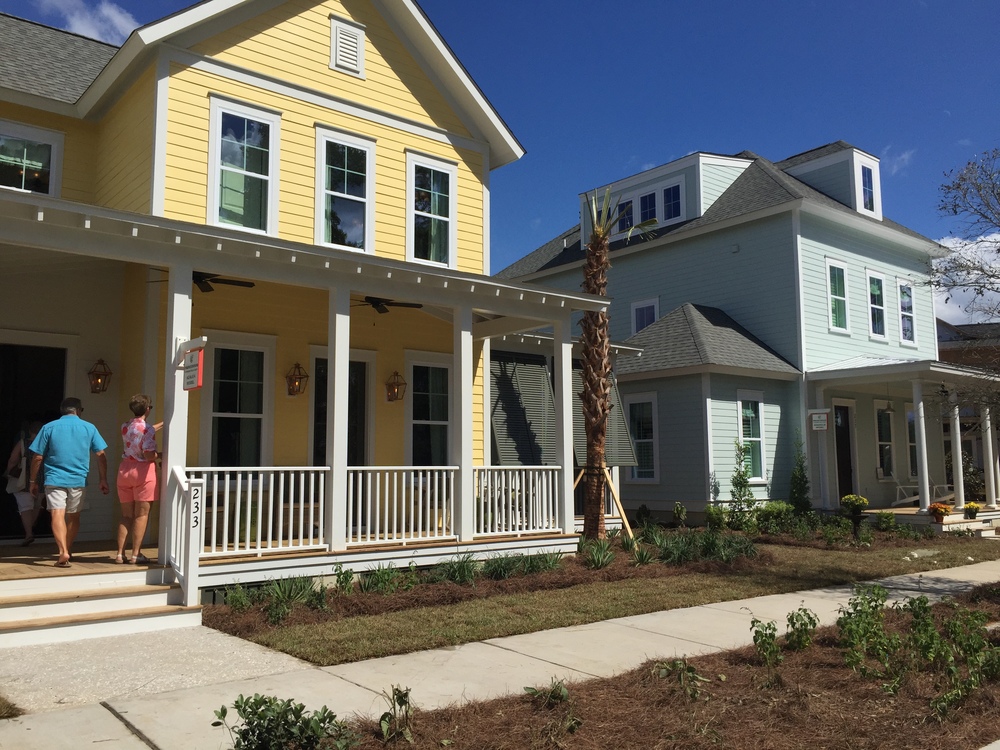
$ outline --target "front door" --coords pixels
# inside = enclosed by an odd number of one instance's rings
[[[347,461],[349,466],[366,466],[369,460],[368,449],[368,363],[364,361],[349,361]],[[315,361],[315,386],[313,390],[314,404],[313,465],[326,465],[327,384],[328,376],[328,359],[318,357]]]
[[[851,418],[851,407],[844,405],[834,405],[834,412],[837,472],[838,500],[847,494],[854,494],[853,444]]]
[[[48,422],[59,417],[59,407],[64,395],[66,350],[61,348],[0,344],[0,458],[4,467],[21,431],[32,421]],[[14,497],[4,492],[5,482],[0,488],[0,538],[8,539],[22,537],[23,531]],[[35,526],[35,535],[50,536],[49,515],[44,510]]]

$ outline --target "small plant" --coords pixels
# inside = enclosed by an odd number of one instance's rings
[[[756,519],[759,533],[778,535],[789,531],[797,519],[795,508],[789,503],[781,501],[769,501],[757,510],[757,515]]]
[[[897,524],[895,514],[885,511],[882,511],[875,513],[873,523],[875,529],[881,532],[890,532],[894,530]]]
[[[521,555],[505,555],[499,554],[490,557],[485,560],[482,565],[482,574],[487,578],[491,580],[505,580],[517,574],[522,566]]]
[[[238,696],[233,705],[241,721],[232,727],[227,722],[228,710],[225,705],[215,711],[216,720],[211,726],[225,726],[233,743],[234,750],[258,750],[264,748],[280,748],[293,747],[299,750],[313,750],[320,747],[347,750],[359,746],[359,740],[348,728],[345,722],[338,721],[336,715],[324,706],[315,712],[307,713],[303,704],[268,696],[257,694],[251,697]]]
[[[845,661],[848,666],[864,675],[886,676],[891,656],[900,648],[900,636],[887,634],[884,625],[884,609],[888,594],[882,586],[874,584],[869,586],[857,586],[846,608],[841,607],[837,625],[840,630],[841,645],[845,648]],[[882,669],[872,669],[867,663],[867,659],[874,659]]]
[[[359,579],[359,587],[362,593],[379,593],[386,595],[394,593],[399,589],[401,582],[401,572],[390,564],[384,565],[380,564]]]
[[[674,523],[682,527],[684,526],[687,518],[687,510],[684,504],[680,502],[675,502],[672,515]]]
[[[438,580],[449,581],[456,584],[463,585],[473,584],[480,568],[479,564],[470,552],[440,563],[433,568],[431,576],[432,580]]]
[[[633,536],[623,534],[620,538],[620,546],[624,552],[629,553],[636,549],[637,542],[635,537]]]
[[[779,685],[780,681],[776,671],[778,666],[783,660],[783,656],[777,642],[777,624],[774,620],[765,622],[753,616],[750,623],[753,631],[753,640],[758,656],[764,664],[767,670],[767,686]]]
[[[532,555],[528,555],[521,558],[522,566],[521,564],[522,573],[529,574],[549,571],[557,569],[561,564],[561,553],[555,552],[549,552]]]
[[[569,701],[569,692],[562,680],[558,680],[553,677],[548,688],[539,688],[528,686],[524,687],[524,692],[537,702],[544,708],[551,708],[561,703]]]
[[[345,569],[341,563],[337,563],[333,571],[335,582],[335,588],[338,593],[348,595],[352,593],[354,586],[354,572],[350,569]]]
[[[254,603],[254,599],[249,589],[238,582],[230,586],[226,587],[224,593],[224,601],[235,612],[243,612],[249,609]]]
[[[379,729],[383,742],[390,742],[402,739],[409,743],[413,743],[412,726],[412,718],[410,698],[410,688],[403,689],[393,684],[391,694],[383,691],[383,696],[387,702],[389,707],[381,716],[379,720]]]
[[[727,525],[733,530],[744,530],[753,526],[753,514],[756,502],[752,487],[750,483],[751,476],[750,459],[751,461],[750,447],[736,439],[735,443],[734,469],[731,479],[731,501],[726,518]]]
[[[329,609],[328,602],[328,594],[329,588],[325,585],[319,582],[311,591],[305,602],[309,608],[321,611],[326,611]]]
[[[812,507],[810,496],[810,483],[806,458],[801,437],[796,441],[794,462],[790,480],[789,501],[793,508],[795,513],[800,515],[810,512]]]
[[[786,643],[792,650],[803,650],[811,645],[814,633],[819,623],[818,618],[815,613],[803,606],[787,614]]]
[[[614,543],[622,533],[622,527],[611,527],[606,530],[606,539]]]
[[[652,513],[646,504],[641,504],[636,512],[635,519],[635,527],[645,527],[653,524]]]
[[[265,601],[265,615],[270,624],[277,625],[290,614],[295,604],[308,603],[314,596],[314,583],[311,578],[299,576],[273,580],[269,581],[262,590],[262,595]]]
[[[855,515],[859,515],[869,506],[869,501],[865,497],[855,494],[850,494],[842,497],[840,503],[841,507],[847,515],[851,516]]]
[[[964,517],[971,520],[977,518],[978,513],[981,509],[981,505],[975,502],[969,502],[965,504],[964,511]]]
[[[611,548],[611,540],[603,539],[605,540],[595,540],[586,545],[583,555],[583,560],[586,567],[593,570],[597,570],[602,569],[610,565],[614,558],[614,553]]]
[[[711,504],[705,508],[705,517],[706,525],[709,529],[720,530],[725,527],[725,512],[719,505]]]
[[[651,564],[655,558],[653,552],[648,547],[638,546],[632,551],[632,564],[636,567]]]
[[[928,511],[930,514],[940,521],[951,512],[951,506],[940,502],[936,502],[929,505]]]
[[[693,702],[701,696],[701,688],[703,683],[710,682],[710,679],[699,674],[694,666],[688,663],[686,659],[676,659],[671,661],[665,661],[656,663],[653,668],[653,674],[660,679],[675,678],[682,692]]]

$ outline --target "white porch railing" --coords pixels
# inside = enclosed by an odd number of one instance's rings
[[[561,530],[558,514],[559,492],[558,484],[561,471],[559,466],[479,467],[474,469],[474,490],[476,501],[476,517],[475,532],[477,536],[521,535],[537,533],[553,533]]]
[[[203,541],[202,558],[239,553],[261,555],[268,553],[327,548],[324,530],[324,511],[326,499],[326,477],[329,467],[188,467],[186,471],[188,481],[204,481]]]
[[[183,592],[183,605],[188,606],[199,604],[198,571],[198,560],[201,550],[197,533],[201,527],[203,515],[204,481],[189,479],[179,467],[174,467],[173,474],[179,489],[175,513],[171,515],[172,525],[168,539],[166,562],[172,567],[177,581]]]
[[[347,546],[407,543],[455,538],[455,482],[457,467],[427,467],[380,466],[376,467],[347,467]]]

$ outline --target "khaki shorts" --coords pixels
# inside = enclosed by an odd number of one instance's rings
[[[80,512],[82,506],[82,502],[84,487],[76,488],[56,487],[45,485],[45,492],[48,503],[47,507],[50,511],[55,510],[63,510],[71,514]]]
[[[19,513],[27,512],[41,508],[41,498],[34,498],[29,491],[19,491],[14,493]]]

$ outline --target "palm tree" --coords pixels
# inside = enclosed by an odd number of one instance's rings
[[[609,317],[606,311],[586,311],[582,320],[582,373],[583,389],[581,395],[587,446],[587,466],[585,472],[584,527],[583,536],[588,539],[604,539],[605,457],[607,422],[611,409],[611,373]],[[584,268],[583,292],[607,297],[607,272],[610,267],[609,252],[610,239],[628,209],[620,210],[617,202],[611,207],[610,190],[606,190],[599,206],[597,191],[587,199],[591,222],[591,234],[586,246],[586,257]],[[657,220],[652,219],[633,226],[630,220],[625,239],[630,238],[634,230],[648,235]]]

